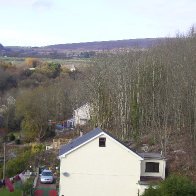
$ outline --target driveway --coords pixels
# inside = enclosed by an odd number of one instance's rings
[[[44,184],[40,183],[40,179],[38,179],[36,187],[33,191],[33,195],[36,196],[55,196],[59,195],[57,194],[56,185],[56,179],[53,184]]]
[[[55,184],[56,180],[56,178],[52,184],[45,184],[40,182],[40,178],[39,177],[36,188],[45,188],[52,189],[56,189],[56,182]]]

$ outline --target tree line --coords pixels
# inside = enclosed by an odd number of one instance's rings
[[[75,69],[75,73],[70,72],[67,68],[62,68],[60,63],[50,62],[35,58],[26,58],[24,64],[17,67],[17,66],[9,62],[0,61],[0,127],[6,130],[8,134],[21,130],[21,134],[24,140],[28,141],[39,140],[49,137],[53,134],[53,127],[49,126],[49,120],[56,122],[60,122],[72,116],[72,108],[76,99],[72,95],[74,92],[78,82],[77,80],[79,72]],[[14,103],[7,103],[10,96],[14,101]]]
[[[112,131],[119,139],[126,140],[130,137],[136,141],[144,135],[151,135],[153,142],[160,143],[162,151],[165,153],[172,134],[179,135],[183,132],[190,138],[190,145],[195,146],[196,142],[196,51],[196,36],[193,30],[187,35],[179,35],[174,39],[166,39],[160,44],[148,50],[128,50],[114,54],[104,54],[98,58],[93,60],[93,65],[88,71],[84,88],[88,89],[88,97],[93,109],[92,116],[92,124],[100,126],[105,129]]]
[[[24,70],[20,72],[20,80],[16,79],[19,90],[17,91],[16,112],[21,120],[21,127],[32,130],[36,129],[28,123],[35,115],[40,113],[40,123],[36,124],[38,130],[45,133],[47,129],[47,120],[54,118],[58,120],[60,113],[68,113],[82,103],[88,102],[92,104],[93,111],[91,121],[92,126],[100,126],[104,129],[111,131],[120,139],[124,140],[133,139],[136,141],[143,135],[149,134],[154,142],[160,143],[162,149],[166,154],[166,149],[169,139],[172,134],[181,134],[182,131],[186,131],[192,145],[196,144],[196,88],[195,84],[196,74],[196,60],[195,53],[196,37],[193,30],[187,35],[178,36],[174,39],[164,39],[162,43],[149,49],[143,50],[123,50],[113,53],[106,52],[91,60],[91,67],[86,67],[80,77],[75,77],[75,74],[70,73],[70,77],[61,69],[60,65],[53,63],[41,63],[32,59],[28,59],[26,63],[30,66],[37,67],[36,71]],[[5,69],[0,69],[4,73],[10,73]],[[28,110],[30,114],[24,113]],[[5,87],[1,87],[3,92]]]
[[[91,59],[91,64],[82,69],[71,72],[61,67],[58,63],[49,62],[42,62],[36,59],[26,59],[26,65],[36,70],[20,69],[9,63],[0,62],[0,103],[6,107],[0,116],[0,126],[6,128],[9,132],[19,130],[26,141],[39,140],[43,140],[47,137],[52,137],[52,131],[48,121],[60,122],[72,116],[73,109],[79,107],[86,102],[90,103],[92,108],[91,113],[90,127],[98,126],[110,132],[119,139],[124,141],[131,140],[136,143],[140,142],[143,137],[147,136],[150,142],[157,144],[166,156],[172,143],[176,143],[181,138],[185,140],[188,148],[187,153],[189,153],[194,166],[196,155],[195,149],[196,143],[196,38],[195,31],[193,29],[186,35],[179,35],[175,38],[169,38],[165,39],[158,45],[148,49],[142,50],[135,49],[135,50],[106,51]],[[7,104],[4,98],[8,95],[12,95],[16,100],[15,104]],[[3,115],[3,126],[1,123],[1,115]]]

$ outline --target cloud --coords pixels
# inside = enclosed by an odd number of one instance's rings
[[[3,0],[0,0],[0,6],[25,6],[28,5],[26,6],[31,5],[37,0],[5,0],[7,1]]]
[[[53,4],[52,0],[39,0],[35,1],[32,5],[35,10],[39,11],[43,11],[48,10],[52,8]]]
[[[62,43],[62,42],[61,38],[56,38],[56,36],[48,35],[47,35],[43,33],[39,33],[35,31],[27,30],[29,29],[23,30],[12,28],[5,28],[0,30],[0,37],[4,39],[1,39],[2,44],[6,46],[40,46],[51,45],[57,43]]]
[[[54,4],[54,0],[0,0],[0,5],[1,7],[12,8],[10,7],[17,8],[32,8],[37,11],[39,12],[39,11],[43,12],[42,11],[50,10],[53,6]]]

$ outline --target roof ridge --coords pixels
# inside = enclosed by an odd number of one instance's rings
[[[69,143],[65,145],[62,146],[59,151],[59,156],[63,155],[64,154],[86,142],[100,134],[102,132],[106,133],[100,128],[94,128],[94,129],[86,133],[82,136],[80,136],[74,139]]]

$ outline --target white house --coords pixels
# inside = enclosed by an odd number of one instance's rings
[[[69,128],[73,128],[74,126],[74,118],[69,118],[71,119],[66,120],[66,127]]]
[[[59,196],[67,195],[74,196],[101,196],[137,196],[143,193],[144,189],[148,187],[148,183],[156,180],[165,179],[165,161],[160,154],[148,153],[137,154],[107,133],[99,128],[96,128],[86,134],[74,140],[70,143],[61,147],[59,152],[60,164],[60,177]]]
[[[87,103],[83,105],[75,110],[74,111],[73,116],[74,122],[74,126],[81,125],[82,125],[86,124],[89,119],[90,121],[90,105]]]
[[[14,98],[15,97],[9,96],[7,99],[7,105],[15,105],[16,101]]]

